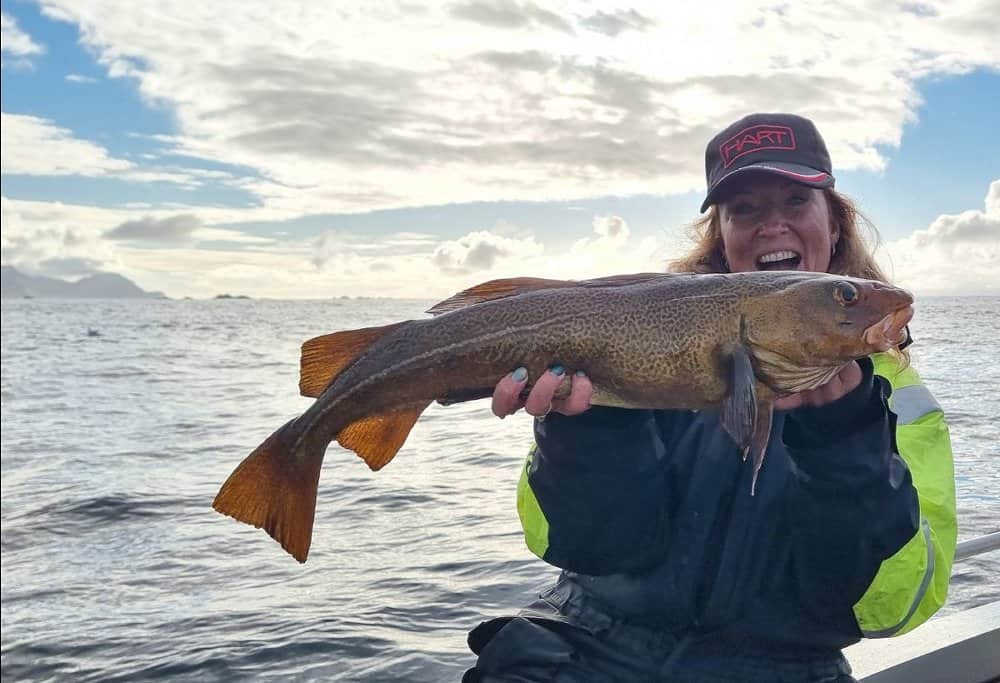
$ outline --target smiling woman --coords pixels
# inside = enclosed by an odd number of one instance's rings
[[[671,271],[713,273],[776,269],[785,269],[847,274],[883,281],[887,279],[872,256],[861,229],[866,228],[874,247],[879,243],[878,232],[858,210],[851,199],[835,190],[831,161],[822,137],[810,121],[797,117],[765,118],[748,116],[716,136],[706,150],[706,174],[710,190],[703,206],[704,215],[691,226],[695,247],[686,256],[674,262]],[[767,120],[779,120],[783,123],[767,125]],[[743,143],[738,149],[733,140]]]
[[[501,417],[521,409],[536,416],[535,446],[521,474],[517,504],[528,545],[540,558],[564,570],[556,584],[517,616],[487,620],[470,634],[469,643],[480,658],[465,681],[534,680],[853,681],[840,649],[864,637],[887,637],[914,629],[944,604],[956,538],[951,442],[941,411],[914,371],[895,356],[878,353],[843,365],[813,388],[789,390],[775,401],[765,467],[751,501],[739,484],[738,453],[719,437],[725,429],[714,411],[642,410],[590,406],[594,388],[586,375],[576,372],[567,398],[554,397],[564,371],[558,366],[538,377],[528,395],[524,373],[516,371],[496,384],[493,411]],[[696,248],[672,269],[714,274],[781,269],[826,272],[884,280],[857,228],[858,214],[850,200],[834,192],[831,164],[823,139],[810,120],[786,114],[753,114],[734,123],[708,143],[706,215],[696,224]],[[847,306],[864,297],[845,280],[834,295]],[[769,359],[760,353],[749,362],[758,377]],[[896,329],[900,331],[913,312],[907,306]],[[801,350],[809,343],[792,334]]]

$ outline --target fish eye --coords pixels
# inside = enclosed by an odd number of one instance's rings
[[[848,282],[841,282],[836,285],[835,292],[835,298],[840,302],[847,305],[852,305],[858,300],[858,290],[854,285]]]

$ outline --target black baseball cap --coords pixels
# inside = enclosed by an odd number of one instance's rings
[[[721,187],[733,177],[749,171],[772,173],[811,187],[826,188],[834,186],[831,161],[825,144],[818,130],[811,120],[797,115],[776,113],[755,113],[740,119],[716,135],[707,145],[705,158],[708,193],[701,207],[702,213],[719,199]]]

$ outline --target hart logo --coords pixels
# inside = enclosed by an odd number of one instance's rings
[[[738,158],[751,153],[766,150],[780,149],[785,150],[793,150],[797,148],[793,132],[790,127],[779,125],[756,125],[744,129],[728,139],[720,145],[720,155],[724,162],[724,167],[728,167]]]

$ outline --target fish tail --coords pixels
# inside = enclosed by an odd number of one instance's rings
[[[318,482],[326,445],[309,438],[303,438],[302,427],[293,419],[276,431],[251,453],[232,473],[222,486],[213,502],[213,508],[221,513],[258,528],[262,528],[299,562],[305,562],[310,548],[317,496]]]

